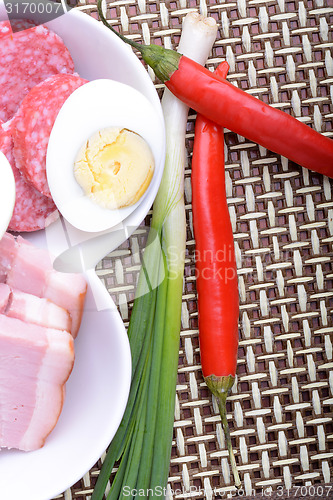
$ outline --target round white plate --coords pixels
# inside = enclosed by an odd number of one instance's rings
[[[126,406],[131,381],[131,358],[127,335],[118,311],[103,284],[93,270],[87,273],[88,293],[81,327],[78,336],[75,340],[75,359],[74,368],[66,385],[66,395],[63,410],[55,428],[48,437],[43,448],[32,452],[2,449],[0,453],[0,470],[1,498],[8,500],[48,500],[60,494],[80,479],[98,460],[112,439],[120,423]],[[49,246],[52,239],[47,242],[44,230],[29,236],[31,242],[41,247]],[[58,225],[61,232],[61,221],[52,226],[53,236]]]
[[[9,223],[12,216],[15,200],[15,182],[11,166],[10,165],[4,154],[0,150],[0,240],[7,228]]]

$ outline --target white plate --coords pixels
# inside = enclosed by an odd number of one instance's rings
[[[88,80],[105,79],[111,79],[128,85],[139,91],[150,101],[161,121],[164,133],[164,120],[160,101],[151,78],[138,58],[129,46],[122,42],[119,38],[100,22],[98,22],[90,16],[76,9],[72,9],[67,14],[47,23],[47,26],[61,37],[70,52],[74,62],[76,71],[83,78]],[[150,209],[157,193],[162,177],[165,154],[165,136],[160,153],[161,168],[156,169],[157,173],[154,177],[152,186],[137,207],[115,230],[126,227],[128,237],[143,220]],[[4,5],[3,0],[0,0],[0,20],[8,19]],[[111,245],[108,251],[112,251],[115,247]]]
[[[164,120],[160,100],[149,75],[138,58],[130,47],[123,42],[118,37],[102,24],[98,22],[90,16],[74,9],[68,13],[46,24],[48,27],[56,32],[64,41],[72,56],[76,70],[82,78],[89,80],[104,79],[111,79],[129,85],[143,94],[153,106],[157,116],[160,120],[159,126],[163,135],[163,144],[160,144],[159,165],[157,165],[153,180],[147,192],[133,212],[120,223],[120,228],[127,227],[127,238],[143,220],[150,209],[157,193],[162,178],[165,156]],[[114,246],[110,246],[109,252],[113,250]],[[0,20],[1,18],[1,0],[0,1]],[[113,229],[117,229],[117,225]]]
[[[113,437],[119,425],[126,406],[130,386],[131,372],[131,358],[127,335],[121,318],[110,296],[94,271],[88,271],[87,276],[89,285],[86,304],[81,328],[75,342],[75,352],[76,356],[73,371],[66,385],[66,397],[62,413],[56,426],[47,439],[43,448],[32,452],[23,452],[15,450],[0,450],[0,480],[1,498],[5,500],[48,500],[61,493],[81,478],[98,460]],[[59,251],[65,240],[62,236],[61,220],[53,224],[50,236],[44,231],[37,232],[27,237],[30,241],[39,246]],[[56,247],[52,244],[56,240]]]
[[[10,220],[12,216],[15,200],[15,183],[13,174],[12,169],[9,163],[4,154],[0,150],[0,240],[7,228]]]

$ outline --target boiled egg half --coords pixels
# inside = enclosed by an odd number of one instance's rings
[[[163,171],[165,155],[165,135],[163,117],[143,94],[128,85],[108,79],[102,79],[89,82],[75,90],[63,105],[55,121],[49,140],[46,163],[47,177],[51,194],[60,213],[73,227],[86,232],[100,232],[116,226],[132,213],[148,195],[152,202],[158,190]]]

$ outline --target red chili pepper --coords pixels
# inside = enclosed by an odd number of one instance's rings
[[[274,152],[286,157],[302,166],[331,177],[333,176],[333,141],[290,115],[267,104],[239,89],[229,82],[216,76],[209,71],[183,55],[179,60],[178,69],[172,73],[169,80],[165,82],[170,91],[188,105],[211,120],[257,143]]]
[[[263,146],[272,151],[286,157],[302,166],[333,178],[333,141],[285,112],[268,105],[234,86],[229,82],[214,75],[210,71],[188,58],[176,52],[157,45],[143,45],[128,39],[113,29],[108,23],[104,16],[101,6],[101,0],[98,0],[97,6],[101,21],[124,41],[140,51],[145,62],[154,70],[156,75],[169,89],[172,93],[186,104],[216,123]]]
[[[233,235],[226,198],[224,159],[224,137],[222,128],[199,114],[196,119],[192,166],[192,202],[194,233],[196,244],[196,280],[198,295],[199,335],[202,371],[208,387],[217,398],[235,480],[236,488],[241,485],[233,452],[226,415],[226,397],[234,382],[236,371],[238,344],[239,294]],[[228,70],[228,64],[221,64],[215,73],[225,77]]]

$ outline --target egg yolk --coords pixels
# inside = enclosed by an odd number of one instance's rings
[[[74,174],[77,181],[87,196],[103,207],[109,209],[116,209],[132,205],[140,199],[147,189],[151,181],[154,170],[154,157],[146,141],[139,135],[125,128],[109,127],[94,134],[81,148],[74,162]]]

